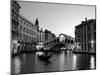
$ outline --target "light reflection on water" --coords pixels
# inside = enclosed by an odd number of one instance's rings
[[[19,74],[21,70],[21,62],[19,57],[15,57],[12,62],[13,62],[12,67],[13,67],[12,72],[12,73]]]
[[[90,69],[95,69],[95,57],[94,55],[82,54],[74,54],[70,52],[66,52],[62,51],[61,53],[52,53],[53,55],[50,59],[49,61],[43,61],[39,60],[37,56],[34,54],[36,53],[32,54],[33,53],[29,54],[23,54],[18,57],[13,58],[12,61],[12,72],[17,74],[21,73],[24,74],[22,73],[27,73],[42,72],[54,71],[58,71],[73,70],[79,70],[83,69],[81,70]]]
[[[65,55],[64,50],[60,56],[59,62],[60,64],[59,63],[60,70],[64,70],[65,66],[64,68],[65,62]]]
[[[94,56],[91,56],[90,63],[90,68],[93,69],[95,68],[95,60]]]
[[[73,58],[73,63],[72,70],[76,70],[77,68],[77,57],[74,53]]]

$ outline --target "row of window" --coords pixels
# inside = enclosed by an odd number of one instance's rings
[[[18,31],[18,23],[14,20],[12,18],[12,30],[17,31]]]
[[[18,21],[18,15],[13,9],[12,11],[12,17],[13,19]]]
[[[91,27],[92,26],[93,26],[93,30],[97,30],[96,29],[96,23],[92,23],[87,25],[87,30],[90,31],[92,30]]]
[[[86,36],[88,41],[91,40],[91,36],[92,38],[91,33],[88,33],[87,32],[87,37],[85,32],[83,35],[78,35],[77,34],[76,39],[78,39],[78,41],[86,41]],[[92,33],[93,35],[94,40],[96,40],[96,32],[94,32]]]
[[[37,36],[36,32],[33,31],[28,28],[21,26],[20,25],[20,30],[32,35]]]
[[[35,30],[37,30],[37,27],[34,26],[28,22],[23,20],[23,19],[18,20],[22,23],[20,24],[23,24]]]
[[[73,44],[74,42],[74,41],[69,39],[65,39],[65,43],[66,42]]]
[[[91,40],[91,33],[88,33],[87,35],[87,39],[88,41]],[[94,40],[96,40],[96,32],[94,32],[93,35]],[[83,36],[82,38],[82,41],[86,40],[86,33],[83,40]]]
[[[65,39],[65,42],[73,44],[74,42],[74,41],[69,39]],[[53,41],[55,42],[57,42],[55,41],[60,42],[59,39]]]
[[[88,45],[84,44],[82,44],[82,50],[86,51],[85,50],[91,51],[92,50],[92,46],[91,43],[86,44]],[[93,44],[93,49],[96,50],[96,43]],[[87,50],[86,48],[87,46]]]
[[[38,40],[36,38],[23,34],[20,33],[19,36],[19,38],[25,41],[36,42]]]
[[[93,24],[89,24],[87,25],[83,27],[77,28],[75,32],[76,34],[80,33],[79,34],[84,32],[82,31],[86,32],[86,26],[87,26],[87,31],[91,31],[91,29],[92,31],[91,26],[93,26],[93,30],[96,30],[96,23],[91,23]]]

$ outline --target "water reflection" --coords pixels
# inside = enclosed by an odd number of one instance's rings
[[[53,56],[49,59],[51,60],[45,61],[39,60],[37,56],[36,57],[35,53],[25,54],[20,55],[20,57],[16,57],[11,60],[13,60],[12,65],[13,68],[11,69],[13,69],[12,72],[17,74],[21,73],[21,74],[25,73],[24,74],[28,73],[43,72],[58,71],[77,70],[81,70],[85,69],[83,70],[90,69],[95,69],[95,57],[94,55],[82,54],[74,54],[70,52],[64,51],[63,51],[59,53],[52,53]]]
[[[21,65],[24,65],[26,61],[26,54],[24,53],[22,57],[22,60],[19,61],[23,61]]]
[[[90,63],[90,68],[93,69],[95,68],[95,60],[94,56],[91,56]]]
[[[73,60],[72,58],[73,62],[72,70],[76,70],[77,68],[77,57],[74,53],[73,56]]]
[[[64,68],[65,62],[65,52],[63,50],[61,54],[60,53],[59,65],[60,70],[64,70],[65,66]]]
[[[21,71],[21,62],[19,57],[15,57],[12,62],[13,62],[12,67],[13,67],[12,72],[14,74],[19,74]]]

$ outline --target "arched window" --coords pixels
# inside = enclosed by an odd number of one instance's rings
[[[65,42],[67,42],[67,38],[66,37]]]
[[[68,39],[68,43],[70,43],[70,39]]]
[[[71,40],[71,44],[73,44],[73,40]]]
[[[65,36],[64,35],[60,35],[59,40],[61,41],[65,41]]]

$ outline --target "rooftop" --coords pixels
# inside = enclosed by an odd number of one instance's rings
[[[88,24],[86,23],[96,22],[96,19],[88,19],[90,20],[85,19],[85,21],[81,21],[81,23],[79,25],[75,26],[75,28],[78,27],[82,26]]]

